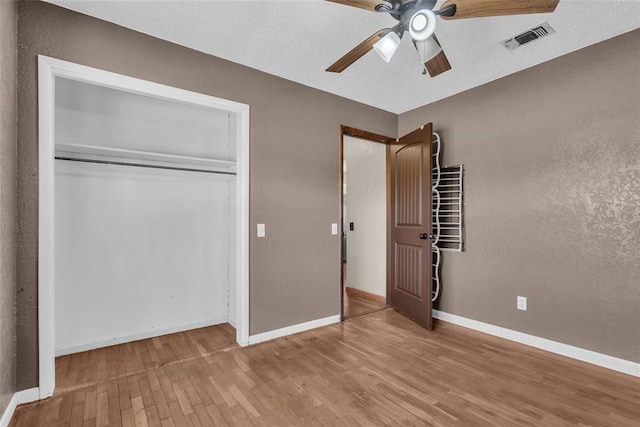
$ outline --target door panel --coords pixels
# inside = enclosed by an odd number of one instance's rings
[[[390,185],[390,210],[388,267],[388,296],[390,305],[400,312],[427,329],[432,330],[432,312],[431,289],[432,285],[431,256],[431,240],[423,237],[431,235],[431,145],[432,125],[428,124],[402,138],[395,143],[389,145]]]
[[[421,265],[423,249],[421,247],[402,244],[396,242],[395,247],[396,264],[395,281],[396,290],[402,291],[420,300],[422,299],[422,295],[421,276],[422,276]]]
[[[399,149],[395,154],[396,168],[396,183],[395,188],[400,191],[396,191],[396,224],[405,227],[422,227],[423,223],[421,202],[422,198],[421,189],[423,169],[422,166],[423,148],[423,144],[418,143],[405,146]]]

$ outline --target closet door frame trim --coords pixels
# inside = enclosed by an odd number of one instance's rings
[[[55,388],[55,175],[55,149],[54,117],[55,109],[55,78],[60,77],[144,95],[202,106],[225,111],[236,116],[235,124],[237,175],[237,196],[236,267],[236,340],[241,347],[249,344],[249,147],[250,109],[248,105],[127,76],[44,56],[38,55],[38,110],[39,114],[38,193],[38,326],[39,364],[39,398],[43,399],[52,396]]]

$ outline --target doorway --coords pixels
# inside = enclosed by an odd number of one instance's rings
[[[428,330],[432,330],[432,271],[431,267],[432,213],[431,199],[432,147],[432,124],[428,123],[403,137],[395,139],[343,126],[340,143],[341,225],[343,241],[341,247],[341,318],[345,319],[385,309],[390,306]],[[385,185],[374,184],[380,180],[384,169]],[[380,288],[380,283],[386,284],[385,293]],[[381,153],[380,146],[385,152],[383,163]],[[383,230],[386,239],[379,238]]]
[[[238,103],[46,57],[39,56],[39,264],[38,279],[39,349],[39,398],[52,396],[55,386],[55,355],[106,345],[120,333],[125,341],[227,321],[236,327],[236,341],[241,345],[248,345],[248,184],[249,106]],[[95,311],[106,306],[101,327],[109,327],[107,332],[89,324],[97,318]],[[133,321],[115,322],[135,311],[143,314]],[[213,135],[224,135],[223,144],[210,145]],[[102,279],[115,279],[107,284],[118,290],[106,289]],[[100,277],[101,271],[114,277]],[[127,304],[135,306],[133,310],[125,310]],[[192,123],[199,117],[199,126]]]
[[[344,313],[346,319],[386,308],[386,175],[386,145],[361,138],[346,135],[343,140],[343,251]]]
[[[347,319],[382,310],[387,308],[386,271],[387,243],[387,200],[386,145],[393,139],[350,128],[344,127],[341,142],[341,158],[342,218],[341,222],[342,234],[342,318]]]

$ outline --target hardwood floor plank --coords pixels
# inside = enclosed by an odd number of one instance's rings
[[[72,426],[81,426],[83,423],[84,404],[82,403],[77,403],[72,406],[69,420],[69,424]]]
[[[158,426],[161,424],[161,420],[159,414],[159,412],[156,406],[157,405],[153,405],[149,407],[145,407],[146,416],[148,423],[149,426]]]
[[[108,411],[109,425],[121,425],[122,423],[118,383],[116,380],[111,380],[107,382],[108,404]]]
[[[244,395],[234,383],[229,388],[230,393],[235,399],[244,409],[251,417],[259,417],[260,413],[257,410],[251,403],[245,394]]]
[[[122,426],[125,427],[134,427],[136,424],[134,411],[132,407],[128,407],[130,408],[125,409],[121,412],[122,416]]]
[[[153,396],[155,405],[159,416],[160,420],[165,420],[171,418],[171,414],[163,393],[159,390],[153,392]]]
[[[69,425],[69,421],[71,417],[72,401],[68,392],[62,396],[58,397],[61,401],[58,411],[57,418],[58,416],[58,426],[65,426]]]
[[[149,426],[149,425],[142,397],[141,396],[137,396],[132,399],[132,407],[134,414],[135,424],[136,426],[145,427]]]
[[[129,386],[126,378],[118,380],[118,391],[119,405],[122,412],[123,412],[127,409],[131,408],[131,397],[129,391]],[[123,422],[124,424],[124,419]]]
[[[186,394],[183,390],[180,383],[173,383],[173,389],[176,395],[178,403],[181,409],[181,412],[185,415],[189,415],[194,412],[191,403],[188,398]]]
[[[96,425],[100,427],[109,426],[109,409],[108,392],[104,391],[97,394],[96,399]]]
[[[176,426],[181,426],[188,425],[191,423],[188,423],[184,413],[182,411],[181,407],[177,401],[169,402],[169,409],[171,414],[171,418]]]
[[[85,394],[83,420],[88,420],[96,418],[96,409],[97,398],[95,389],[89,389]]]

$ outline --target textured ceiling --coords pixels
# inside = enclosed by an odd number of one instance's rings
[[[397,22],[388,15],[319,0],[242,1],[238,0],[185,1],[181,0],[159,1],[46,0],[52,3],[275,75],[395,113],[401,113],[438,100],[640,27],[640,0],[561,0],[554,14],[545,14],[438,21],[436,33],[453,69],[434,78],[421,74],[422,69],[409,37],[405,37],[390,63],[386,63],[371,51],[341,74],[327,73],[325,69],[353,47],[379,29],[393,26]],[[508,51],[498,43],[545,21],[555,29],[556,33],[523,46],[513,51]]]

